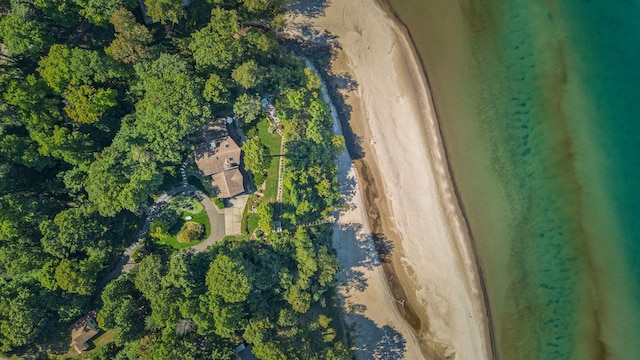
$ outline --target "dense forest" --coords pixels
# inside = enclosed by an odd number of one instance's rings
[[[332,133],[328,106],[321,100],[319,79],[282,45],[278,36],[284,25],[285,0],[145,0],[147,22],[136,0],[1,0],[0,5],[0,89],[0,351],[7,354],[28,354],[45,358],[68,351],[70,324],[88,311],[98,308],[98,326],[113,333],[113,341],[88,353],[94,359],[233,359],[239,343],[253,344],[253,354],[262,359],[350,359],[336,306],[334,277],[338,269],[328,225],[295,230],[295,224],[327,217],[340,203],[332,158],[344,142]],[[234,116],[250,139],[246,143],[246,166],[260,182],[270,160],[257,140],[257,123],[266,116],[260,98],[270,96],[282,121],[287,150],[282,219],[291,229],[271,233],[273,204],[259,205],[260,223],[266,234],[257,238],[228,238],[199,254],[182,252],[149,243],[134,270],[98,288],[99,280],[109,272],[127,244],[131,242],[155,196],[178,183],[180,163],[192,157],[194,133],[213,117]]]

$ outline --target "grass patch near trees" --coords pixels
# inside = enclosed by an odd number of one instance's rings
[[[259,218],[259,216],[255,213],[250,213],[248,216],[247,220],[248,230],[248,234],[251,235],[258,226]]]
[[[175,225],[172,226],[168,234],[168,235],[161,237],[158,241],[179,250],[193,246],[198,244],[208,237],[211,232],[211,226],[209,222],[208,216],[202,204],[194,199],[189,199],[188,204],[192,206],[178,206],[180,212],[181,210],[180,218]],[[187,242],[181,242],[178,240],[178,236],[182,228],[186,222],[193,222],[201,224],[205,227],[204,235],[198,240]],[[185,219],[190,216],[190,221]],[[169,209],[165,209],[165,211],[172,211]]]
[[[93,340],[95,346],[98,347],[105,345],[114,341],[114,332],[113,330],[109,330],[103,333],[98,337]]]
[[[268,148],[270,153],[272,156],[271,163],[267,171],[266,184],[263,201],[275,202],[277,194],[279,161],[281,138],[276,132],[272,133],[268,131],[270,124],[267,118],[264,118],[258,122],[257,126],[260,142]]]

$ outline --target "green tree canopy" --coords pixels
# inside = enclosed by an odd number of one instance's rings
[[[261,83],[263,75],[261,70],[256,62],[252,59],[243,63],[233,70],[232,74],[232,78],[241,86],[245,89],[252,89],[256,87]]]
[[[96,156],[96,160],[90,165],[86,182],[86,189],[90,201],[97,206],[100,213],[104,216],[113,216],[122,210],[136,211],[140,205],[148,198],[149,193],[158,187],[162,182],[163,177],[156,164],[144,158],[134,158],[132,149],[127,152],[118,148],[117,144],[109,147]]]
[[[16,15],[9,15],[0,18],[0,37],[7,46],[8,50],[8,55],[12,56],[19,55],[23,55],[27,57],[34,57],[40,54],[45,47],[51,42],[51,38],[48,33],[44,24],[34,20],[26,20]]]
[[[40,230],[43,235],[41,241],[45,250],[49,253],[60,258],[65,258],[84,250],[88,247],[97,246],[107,231],[106,227],[98,222],[95,216],[87,212],[87,209],[77,208],[72,208],[60,212],[55,216],[54,220],[45,220],[40,225]]]
[[[78,261],[66,259],[62,259],[55,270],[55,278],[59,287],[63,290],[71,293],[75,293],[83,295],[89,295],[93,292],[93,287],[96,281],[97,275],[102,267],[102,262],[100,258],[90,257],[90,258]]]
[[[42,14],[50,21],[60,26],[69,27],[73,26],[79,20],[77,15],[80,10],[79,6],[72,0],[31,0],[34,5],[39,8]]]
[[[98,313],[97,320],[100,327],[106,329],[114,329],[115,334],[114,339],[117,345],[121,345],[127,342],[138,339],[144,331],[144,320],[145,311],[143,299],[141,295],[135,288],[131,280],[126,276],[122,276],[106,284],[101,296],[103,305]]]
[[[153,21],[162,23],[163,24],[167,24],[169,23],[176,24],[187,15],[186,14],[184,7],[185,6],[182,0],[144,0],[147,10],[148,15],[152,18]]]
[[[273,220],[274,212],[272,204],[264,202],[259,205],[257,209],[257,213],[259,217],[258,227],[265,232],[270,232],[273,228]]]
[[[247,94],[241,94],[236,100],[233,107],[235,114],[241,117],[242,120],[246,123],[250,123],[257,119],[262,112],[263,106],[260,101],[259,95],[251,96]]]
[[[57,93],[62,93],[68,85],[75,85],[99,83],[124,76],[124,71],[115,64],[112,60],[96,51],[77,48],[70,48],[61,44],[56,44],[51,47],[47,56],[40,60],[38,70],[49,86]]]
[[[225,10],[217,8],[212,10],[211,19],[208,25],[201,29],[192,33],[192,41],[189,47],[198,66],[204,68],[211,66],[219,69],[230,70],[237,59],[242,59],[244,49],[241,43],[233,37],[240,30],[238,16],[236,10]]]
[[[253,172],[262,172],[269,168],[271,161],[271,156],[267,147],[262,144],[258,138],[251,138],[246,141],[242,146],[242,148],[244,155],[245,168]]]
[[[108,22],[114,12],[121,8],[133,8],[138,5],[136,0],[72,0],[81,7],[80,14],[85,17],[91,22],[95,24],[104,25]]]
[[[92,150],[94,149],[94,144],[89,134],[76,130],[75,131],[72,127],[42,123],[31,131],[31,137],[40,145],[39,150],[41,154],[61,159],[70,164],[76,165],[84,163],[90,159]],[[43,117],[38,120],[44,120]]]
[[[116,60],[126,63],[134,63],[149,56],[149,50],[148,46],[153,39],[151,32],[144,25],[137,23],[133,14],[125,8],[121,8],[113,12],[110,21],[115,29],[115,39],[111,42],[110,46],[105,49],[106,53],[113,57]]]
[[[135,67],[140,80],[138,88],[144,91],[144,96],[136,105],[136,112],[138,119],[138,128],[141,135],[146,139],[148,148],[154,153],[159,161],[180,162],[182,158],[182,151],[186,150],[187,146],[182,140],[200,128],[211,115],[210,110],[202,96],[202,83],[195,78],[189,70],[189,66],[185,59],[178,55],[162,54],[158,59],[150,63],[138,63]]]
[[[205,85],[203,92],[203,95],[206,100],[222,105],[230,103],[230,92],[227,86],[219,75],[215,73],[211,73],[208,79],[206,80]]]
[[[246,300],[252,288],[248,271],[241,260],[227,255],[219,255],[212,263],[207,276],[207,282],[210,294],[221,297],[225,302],[232,303],[238,303]]]
[[[65,98],[68,104],[64,109],[68,116],[73,120],[80,123],[88,124],[97,122],[106,111],[117,104],[116,99],[117,95],[117,91],[113,89],[96,88],[88,85],[81,85],[79,86],[69,86],[65,92]]]
[[[13,348],[31,343],[42,330],[45,323],[45,314],[39,311],[38,301],[38,296],[30,289],[22,287],[11,289],[6,286],[0,287],[0,299],[4,299],[0,303],[0,350],[7,351]]]

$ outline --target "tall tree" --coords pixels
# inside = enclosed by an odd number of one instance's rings
[[[259,217],[258,226],[261,229],[265,232],[270,232],[273,228],[273,220],[274,212],[272,204],[264,202],[258,206],[257,213]]]
[[[134,63],[147,57],[149,52],[148,46],[153,39],[151,34],[147,27],[141,24],[137,23],[133,14],[125,8],[121,8],[113,12],[110,21],[115,29],[115,38],[105,50],[111,56],[116,60],[126,63]]]
[[[136,114],[138,118],[138,128],[140,133],[147,141],[148,147],[155,155],[158,160],[177,163],[182,160],[182,154],[189,146],[183,141],[186,136],[198,130],[211,115],[210,107],[206,103],[202,95],[202,83],[190,73],[188,62],[178,55],[162,54],[158,59],[150,63],[142,63],[136,64],[135,68],[140,80],[138,88],[144,91],[144,96],[136,105]]]
[[[104,83],[111,79],[119,78],[125,76],[125,71],[116,64],[111,59],[96,51],[77,48],[70,48],[61,44],[56,44],[51,47],[47,56],[40,61],[38,70],[49,86],[56,92],[61,94],[68,85],[75,85],[99,83]]]
[[[50,156],[61,159],[70,164],[77,165],[87,162],[91,157],[95,145],[88,134],[75,130],[70,127],[47,123],[40,123],[31,130],[31,136],[40,146],[39,151],[46,156]],[[38,120],[44,120],[43,118]]]
[[[241,86],[245,89],[252,89],[257,87],[261,83],[263,76],[263,72],[255,61],[252,59],[243,63],[233,70],[232,74],[232,78]]]
[[[107,329],[114,329],[114,339],[117,345],[121,345],[127,342],[133,341],[139,338],[144,331],[145,303],[141,295],[135,288],[131,280],[126,276],[122,276],[106,284],[101,296],[103,305],[98,313],[97,319],[100,327]]]
[[[176,24],[187,15],[184,8],[185,4],[182,0],[144,0],[147,10],[148,15],[156,22],[159,22],[164,25],[171,23],[172,24]]]
[[[8,55],[12,56],[21,55],[32,58],[38,56],[51,41],[51,38],[48,33],[44,24],[34,20],[26,20],[16,15],[9,15],[0,18],[0,37],[3,43],[7,45],[8,51]]]
[[[105,25],[109,20],[115,11],[121,8],[132,8],[138,5],[135,0],[72,0],[82,8],[79,13],[89,20],[91,22],[98,25]]]
[[[239,258],[226,255],[218,255],[212,263],[207,276],[207,282],[210,294],[221,297],[225,302],[232,303],[237,303],[246,300],[252,287],[248,270],[243,262]]]
[[[41,12],[47,20],[57,25],[61,25],[65,27],[71,27],[76,24],[79,19],[78,14],[79,9],[78,5],[71,0],[31,0],[36,7],[40,8]]]
[[[86,251],[86,247],[97,247],[101,244],[103,248],[106,244],[103,238],[107,231],[107,229],[104,225],[100,224],[94,215],[89,213],[87,208],[72,208],[60,212],[55,216],[54,220],[46,220],[40,223],[40,230],[43,235],[41,241],[45,250],[49,253],[60,258],[66,258],[81,251]]]
[[[96,88],[88,85],[81,85],[79,86],[69,86],[65,92],[65,98],[67,105],[64,109],[68,116],[73,120],[80,123],[88,124],[97,122],[108,109],[116,105],[117,90],[111,89]]]
[[[125,209],[134,212],[138,210],[139,206],[147,200],[149,193],[157,188],[162,182],[163,177],[154,162],[134,160],[131,153],[124,152],[112,146],[96,155],[96,160],[89,166],[86,188],[90,201],[96,205],[101,215],[106,216],[114,216],[119,212]]]
[[[219,69],[230,70],[237,60],[242,59],[244,50],[241,42],[234,38],[240,29],[238,16],[236,10],[226,10],[218,8],[212,10],[210,22],[203,28],[191,34],[192,40],[189,46],[197,65],[204,68],[212,66]]]
[[[93,291],[97,276],[102,267],[102,259],[89,257],[91,258],[80,260],[76,260],[62,259],[56,268],[54,276],[59,287],[63,290],[71,293],[75,293],[83,295],[90,295]]]
[[[236,100],[233,107],[234,113],[239,116],[246,123],[250,123],[257,119],[263,110],[263,106],[260,101],[260,97],[257,95],[251,96],[247,94],[241,94]]]
[[[230,103],[230,92],[228,86],[224,83],[223,79],[219,75],[215,73],[211,73],[209,77],[206,81],[203,93],[204,98],[217,104],[224,105]]]
[[[5,285],[0,288],[0,350],[7,351],[13,348],[31,343],[42,330],[45,323],[45,315],[38,304],[38,295],[32,291],[34,290],[23,287],[9,288]]]
[[[242,146],[242,148],[244,155],[245,168],[253,172],[262,172],[266,170],[270,166],[271,162],[271,156],[268,148],[262,144],[258,138],[251,138],[246,141]]]

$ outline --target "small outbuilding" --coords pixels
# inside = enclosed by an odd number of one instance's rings
[[[71,326],[71,336],[72,340],[70,346],[79,354],[88,349],[89,347],[88,342],[100,332],[100,330],[97,324],[96,319],[97,311],[95,310],[86,314]]]

